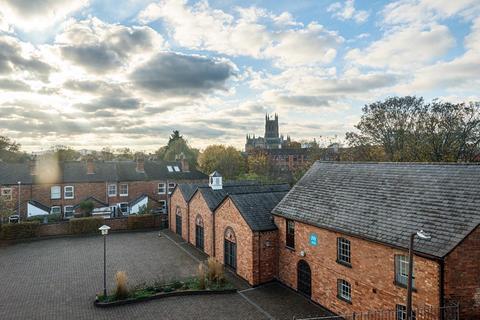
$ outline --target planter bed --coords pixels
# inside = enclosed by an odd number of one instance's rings
[[[103,302],[96,299],[94,302],[94,306],[103,308],[123,305],[142,302],[158,299],[176,296],[202,295],[215,294],[225,294],[236,293],[238,289],[232,288],[225,288],[221,289],[189,290],[181,290],[169,292],[165,292],[155,293],[150,296],[122,299],[124,300],[119,300]]]

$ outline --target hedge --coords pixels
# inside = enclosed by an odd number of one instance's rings
[[[86,218],[74,218],[69,221],[70,233],[73,234],[79,234],[94,233],[99,232],[99,227],[101,227],[104,223],[104,218],[102,217],[88,217]]]
[[[7,240],[19,239],[28,238],[32,238],[37,236],[37,231],[40,224],[38,221],[34,221],[30,222],[24,222],[16,223],[2,224],[0,231],[0,238]]]
[[[128,216],[127,223],[127,229],[131,230],[136,229],[141,229],[150,228],[154,227],[155,222],[154,218],[155,219],[154,215],[150,214],[145,214],[143,215],[132,215]]]

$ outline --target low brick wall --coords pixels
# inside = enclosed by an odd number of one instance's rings
[[[110,218],[105,220],[105,224],[111,227],[111,231],[122,231],[138,229],[150,229],[168,227],[168,223],[165,223],[166,215],[153,215],[149,216],[132,216],[130,223],[128,217]],[[37,229],[37,237],[65,236],[71,234],[69,221],[62,221],[62,222],[46,224],[40,224]],[[15,240],[0,240],[7,243],[15,242]],[[34,237],[29,239],[35,239]],[[131,222],[135,221],[135,223]]]
[[[62,222],[50,224],[43,224],[38,227],[37,234],[39,237],[54,236],[66,235],[70,234],[69,221],[64,221],[66,222]]]

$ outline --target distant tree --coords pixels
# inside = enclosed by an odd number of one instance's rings
[[[5,136],[0,136],[0,160],[7,162],[18,162],[25,161],[28,157],[26,154],[20,151],[20,144],[17,143],[9,138]]]
[[[134,155],[133,151],[129,148],[125,147],[126,148],[120,148],[115,151],[115,158],[119,160],[134,160]]]
[[[162,160],[171,161],[175,161],[180,154],[183,153],[188,162],[191,167],[196,167],[199,154],[199,150],[191,147],[186,139],[180,134],[178,130],[174,130],[169,139],[167,145],[160,148],[155,152],[157,159]]]
[[[115,159],[115,155],[112,149],[108,147],[103,147],[99,153],[98,152],[98,156],[99,160],[110,161],[114,160]]]
[[[52,155],[60,162],[65,161],[73,161],[79,159],[81,155],[79,152],[67,146],[61,145],[56,145],[51,148]]]
[[[350,147],[348,156],[353,160],[402,161],[475,161],[480,156],[480,103],[463,103],[455,104],[435,100],[431,103],[425,104],[422,98],[412,97],[392,97],[367,105],[363,109],[363,114],[360,121],[355,127],[359,132],[350,132],[345,135]]]
[[[258,153],[248,155],[247,161],[248,169],[248,173],[250,174],[254,174],[258,176],[268,176],[270,173],[270,164],[268,158],[266,154],[262,152],[256,152]]]
[[[226,179],[233,179],[244,172],[244,160],[240,151],[231,146],[217,145],[210,145],[199,155],[198,160],[200,168],[203,172],[208,174],[216,170],[220,172]]]

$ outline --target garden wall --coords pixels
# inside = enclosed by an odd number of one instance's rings
[[[79,230],[83,229],[72,228],[72,224],[69,220],[56,223],[42,224],[35,223],[35,227],[31,232],[27,233],[23,232],[25,228],[20,228],[24,223],[18,225],[11,228],[14,225],[10,225],[9,229],[22,229],[21,232],[14,230],[9,230],[8,237],[6,236],[2,237],[2,233],[0,232],[0,240],[30,239],[54,236],[64,236],[74,234],[79,234]],[[111,231],[117,231],[161,228],[165,226],[165,217],[161,215],[137,215],[135,216],[103,219],[95,218],[82,218],[82,220],[97,220],[97,223],[105,224],[111,227]],[[90,229],[88,233],[93,233]],[[78,221],[79,219],[74,219]]]

